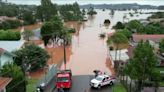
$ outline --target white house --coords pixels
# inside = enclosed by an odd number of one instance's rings
[[[25,41],[0,41],[0,67],[1,69],[3,65],[8,62],[13,62],[14,60],[14,56],[16,55],[12,54],[12,51],[18,50],[19,49],[23,46],[24,42]]]

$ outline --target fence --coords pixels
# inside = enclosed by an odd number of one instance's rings
[[[58,66],[56,65],[52,65],[52,67],[51,65],[45,74],[37,83],[35,88],[39,86],[44,83],[45,85],[45,92],[51,92],[51,89],[52,91],[55,86],[55,76],[58,70]],[[53,85],[52,86],[52,84],[53,84]],[[48,90],[47,91],[47,89],[48,89]]]

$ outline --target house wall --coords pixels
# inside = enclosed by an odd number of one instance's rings
[[[0,92],[6,92],[6,88],[2,88],[4,89],[0,90]]]
[[[12,56],[5,53],[1,55],[0,60],[0,69],[5,63],[9,62],[13,62],[13,57]]]

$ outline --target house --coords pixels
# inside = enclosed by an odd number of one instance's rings
[[[13,58],[14,60],[14,55],[11,53],[7,51],[2,48],[0,48],[0,70],[4,64],[8,62],[13,62],[14,61]]]
[[[13,52],[12,51],[18,50],[19,49],[23,46],[25,41],[0,41],[0,67],[1,69],[3,65],[8,62],[13,62],[14,60],[15,55],[11,53]]]
[[[25,41],[21,40],[19,41],[0,41],[0,48],[2,48],[7,51],[10,52],[15,51],[13,50],[18,50],[19,49],[24,45]]]
[[[159,35],[153,34],[148,35],[150,34],[142,34],[144,35],[140,34],[133,34],[132,37],[132,41],[136,43],[137,43],[142,40],[145,41],[149,40],[155,42],[155,43],[159,43],[163,38],[164,40],[164,35],[162,34],[157,34]]]
[[[11,82],[12,78],[2,77],[0,77],[0,92],[6,92],[6,86]]]

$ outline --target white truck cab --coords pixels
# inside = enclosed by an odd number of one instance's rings
[[[113,85],[113,84],[115,80],[115,78],[105,74],[103,75],[99,75],[90,81],[90,86],[96,88],[100,89],[102,86],[109,85]]]

